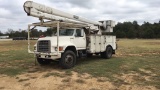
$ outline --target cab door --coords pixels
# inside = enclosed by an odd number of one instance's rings
[[[75,44],[78,50],[86,49],[86,41],[85,34],[83,29],[76,29],[75,31],[75,35],[73,36],[75,36],[74,40],[74,44]]]

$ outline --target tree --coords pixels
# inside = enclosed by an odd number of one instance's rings
[[[3,34],[0,30],[0,36],[4,35]]]
[[[160,21],[157,23],[152,24],[148,22],[145,22],[141,25],[138,24],[137,21],[132,21],[134,22],[127,22],[119,23],[115,26],[114,31],[114,32],[118,38],[160,38]]]
[[[15,31],[12,29],[8,29],[7,33],[6,31],[7,36],[8,34],[10,38],[13,38],[14,36]]]
[[[138,21],[133,21],[134,33],[134,37],[139,38],[140,37],[140,33],[139,28],[140,27],[137,22]]]
[[[31,37],[39,37],[39,33],[37,29],[32,29],[30,35],[31,33]]]
[[[56,28],[47,28],[47,31],[45,32],[46,36],[51,36],[56,32]]]
[[[141,25],[139,25],[137,21],[132,21],[134,22],[124,22],[122,23],[118,22],[118,24],[114,27],[113,34],[114,34],[118,37],[116,38],[160,38],[160,21],[156,23],[150,24],[152,23],[146,22],[145,22]],[[56,28],[47,28],[47,30],[45,31],[35,29],[31,30],[30,35],[31,33],[31,37],[38,37],[42,35],[48,36],[52,36],[57,31]],[[20,30],[16,31],[12,30],[14,29],[8,29],[8,30],[5,34],[9,35],[11,37],[9,38],[18,37],[27,37],[27,33],[29,33],[25,30],[18,29]],[[5,35],[1,32],[0,30],[0,35]]]
[[[21,32],[21,36],[24,37],[28,38],[26,37],[28,37],[28,32],[27,34],[26,30],[22,30]]]
[[[119,31],[119,29],[116,33],[116,37],[118,38],[122,38],[126,37],[126,35],[124,31]]]

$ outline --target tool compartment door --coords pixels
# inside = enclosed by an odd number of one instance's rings
[[[91,35],[90,38],[90,45],[89,49],[91,53],[97,53],[101,52],[101,35]]]
[[[105,43],[106,45],[106,37],[105,36],[101,36],[101,42],[100,47],[101,45],[100,49],[101,47],[101,52],[104,52],[106,48]]]
[[[90,53],[95,53],[95,47],[96,37],[93,35],[90,36],[90,40],[89,49]]]
[[[95,52],[100,52],[101,50],[101,36],[100,35],[96,35],[95,38],[96,39],[95,42]]]

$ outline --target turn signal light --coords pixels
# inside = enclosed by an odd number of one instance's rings
[[[63,47],[59,47],[59,51],[63,51]],[[55,47],[55,51],[57,51],[57,47]]]
[[[63,47],[59,47],[59,51],[63,51]]]

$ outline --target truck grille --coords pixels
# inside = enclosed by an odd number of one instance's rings
[[[43,41],[38,41],[37,50],[39,52],[50,52],[50,41],[48,40],[41,40]]]

